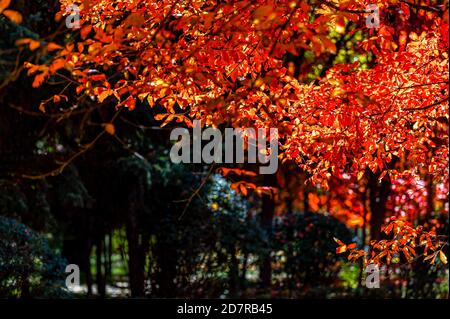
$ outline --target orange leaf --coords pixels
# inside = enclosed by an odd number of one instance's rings
[[[345,245],[343,245],[336,248],[336,253],[339,254],[343,253],[347,251],[347,246]]]
[[[82,27],[80,31],[81,38],[84,40],[90,32],[92,29],[92,25],[86,25]]]
[[[412,247],[408,246],[407,245],[408,250],[415,256],[416,256],[416,252],[415,251]]]
[[[166,119],[161,125],[161,127],[163,127],[170,123],[173,119],[175,116],[173,114],[169,114]]]
[[[43,73],[39,73],[41,74],[36,75],[32,84],[33,89],[34,88],[39,88],[37,87],[41,86],[45,79],[45,74]]]
[[[96,75],[92,75],[90,78],[90,80],[95,81],[105,81],[106,79],[106,78],[105,74],[98,74]]]
[[[20,24],[22,21],[22,15],[18,12],[14,10],[5,10],[3,13],[6,17],[12,21],[17,24]]]
[[[106,123],[104,127],[105,131],[111,135],[114,135],[115,133],[115,126],[111,123]]]
[[[97,96],[99,102],[101,103],[107,98],[114,93],[110,90],[106,90],[104,91],[98,95],[98,98]]]
[[[52,73],[54,73],[65,66],[65,60],[63,59],[58,59],[54,61],[53,61],[49,68],[49,71]]]
[[[0,13],[4,11],[8,6],[9,8],[10,2],[11,0],[0,0]]]
[[[337,244],[341,246],[346,244],[344,244],[344,243],[335,237],[333,237],[334,241],[337,243],[339,243]]]
[[[403,249],[402,247],[402,251],[408,262],[411,262],[413,258],[412,257],[409,253],[407,248],[405,246]]]
[[[29,49],[33,51],[39,47],[40,47],[40,42],[36,40],[29,38],[23,38],[15,41],[15,45],[18,46],[22,45],[27,44],[29,45]]]
[[[262,19],[260,18],[267,17],[272,11],[273,13],[274,9],[271,5],[265,5],[258,8],[254,11],[254,14],[255,18]]]
[[[154,116],[155,120],[160,121],[162,120],[167,116],[169,115],[166,113],[160,113],[162,114],[158,114]]]
[[[31,41],[29,45],[29,49],[32,51],[33,51],[40,47],[40,42],[38,41]]]
[[[58,50],[59,49],[63,49],[63,47],[55,43],[51,42],[47,45],[47,50],[50,51]]]
[[[247,187],[246,189],[245,185],[242,184],[241,183],[239,188],[242,194],[245,196],[248,194]]]
[[[54,95],[53,98],[53,102],[55,103],[59,103],[61,101],[61,97],[58,95]]]
[[[39,109],[42,113],[46,113],[45,104],[42,102],[41,104],[40,102]]]

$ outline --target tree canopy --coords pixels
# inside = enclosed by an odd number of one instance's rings
[[[0,69],[3,79],[0,88],[3,104],[8,106],[3,136],[14,135],[16,122],[31,128],[23,146],[0,137],[6,172],[0,185],[22,200],[11,205],[5,196],[5,215],[29,210],[26,197],[38,192],[34,190],[20,197],[21,187],[32,184],[49,201],[47,214],[68,208],[78,224],[101,229],[86,246],[95,246],[99,255],[106,254],[105,235],[112,241],[112,231],[125,225],[132,295],[142,295],[148,255],[154,257],[154,280],[165,297],[171,290],[176,275],[175,264],[180,268],[178,275],[200,261],[189,261],[185,251],[175,249],[165,256],[159,252],[188,238],[183,227],[194,227],[197,221],[188,220],[180,227],[172,211],[180,211],[181,216],[194,210],[212,225],[200,227],[202,236],[213,236],[224,253],[210,258],[229,259],[229,288],[234,294],[238,289],[239,263],[234,256],[255,254],[259,256],[259,277],[265,288],[272,283],[271,249],[285,250],[284,242],[292,242],[286,253],[292,264],[282,268],[302,283],[306,280],[301,275],[314,259],[297,259],[297,253],[315,240],[296,241],[297,232],[329,240],[338,254],[348,253],[348,261],[382,264],[403,263],[431,267],[438,261],[447,265],[449,131],[449,50],[448,1],[442,0],[313,0],[303,1],[281,0],[171,0],[149,1],[125,0],[63,0],[51,2],[53,17],[44,25],[36,26],[32,13],[15,1],[0,0],[0,31],[6,35],[0,44],[18,56],[9,55]],[[280,168],[275,175],[259,175],[254,164],[222,164],[182,166],[167,163],[168,132],[176,126],[191,128],[195,119],[208,128],[277,128]],[[309,230],[309,223],[337,232],[329,237]],[[235,239],[253,236],[262,240],[249,247]],[[99,212],[92,220],[80,211],[94,208]],[[24,83],[32,99],[23,95],[17,83]],[[354,229],[357,240],[340,228]],[[162,233],[166,230],[175,237],[162,240]],[[206,250],[212,249],[203,238],[198,240]],[[159,193],[183,194],[182,199]],[[217,193],[233,196],[234,201],[220,197]],[[338,259],[326,257],[333,265]],[[15,157],[19,152],[23,157],[19,162]],[[185,256],[177,265],[177,256]],[[314,214],[325,214],[324,220]]]

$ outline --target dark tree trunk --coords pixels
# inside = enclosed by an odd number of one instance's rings
[[[239,268],[238,261],[236,255],[236,246],[231,246],[229,252],[230,250],[230,261],[229,276],[229,280],[230,294],[232,298],[236,297],[239,287]]]
[[[30,293],[30,287],[28,279],[28,277],[26,277],[22,279],[21,288],[20,299],[29,299],[31,298]]]
[[[112,249],[113,251],[112,244],[112,233],[113,232],[109,231],[108,235],[105,239],[105,281],[107,282],[111,282],[112,280]],[[107,244],[106,242],[106,238],[108,238]]]
[[[176,265],[177,255],[176,250],[165,243],[158,245],[157,252],[158,263],[159,269],[159,274],[156,279],[159,287],[159,297],[171,298],[176,296],[176,286],[174,281],[176,277]]]
[[[307,188],[305,185],[303,192],[303,197],[304,195],[303,201],[304,209],[304,213],[310,212],[309,211],[309,204],[308,193],[309,193]]]
[[[391,187],[391,183],[386,176],[380,183],[378,180],[380,175],[370,172],[369,175],[368,185],[370,194],[369,195],[369,204],[371,212],[370,227],[371,240],[376,240],[380,239],[381,235],[381,228],[384,222],[386,215],[386,205]]]
[[[274,215],[275,207],[275,202],[273,197],[267,194],[263,194],[262,199],[261,226],[265,231],[267,235],[268,243],[268,248],[267,252],[263,255],[261,259],[260,270],[260,282],[262,288],[270,288],[271,286],[272,277],[271,258],[270,254],[271,250],[271,242],[272,224]],[[274,175],[268,175],[265,179],[266,185],[271,186],[275,185],[276,180]]]
[[[246,286],[246,279],[248,263],[248,257],[249,257],[247,252],[245,252],[244,255],[242,267],[240,278],[240,281],[243,288],[247,287]]]
[[[100,298],[105,298],[106,294],[105,279],[104,281],[103,264],[102,258],[103,254],[103,238],[99,238],[97,242],[96,249],[96,275],[97,291]]]
[[[139,240],[140,238],[135,215],[131,210],[129,213],[129,218],[126,230],[127,234],[128,245],[129,263],[129,281],[130,287],[131,297],[143,297],[145,292],[145,286],[144,288],[145,280],[145,255],[142,253]]]
[[[363,214],[363,222],[361,236],[361,249],[365,251],[366,242],[366,238],[367,218],[367,195],[368,189],[367,184],[362,194]],[[359,275],[358,284],[359,288],[362,284],[362,281],[364,269],[364,260],[360,259],[360,271]]]
[[[91,263],[90,259],[91,255],[91,250],[92,246],[91,245],[90,240],[89,238],[86,242],[85,251],[85,256],[83,262],[86,274],[87,295],[88,297],[92,296],[93,292],[92,291],[92,284],[93,284],[91,267]]]

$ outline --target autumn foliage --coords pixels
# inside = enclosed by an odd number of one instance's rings
[[[280,170],[272,179],[257,175],[254,166],[218,166],[217,171],[233,182],[231,188],[245,196],[255,194],[274,203],[271,217],[297,210],[331,214],[351,228],[362,230],[360,243],[343,242],[336,237],[336,254],[346,253],[351,261],[363,260],[367,263],[392,264],[394,259],[406,263],[419,259],[428,263],[447,262],[448,237],[443,236],[441,217],[448,218],[449,113],[449,41],[448,1],[376,0],[315,0],[311,1],[269,0],[246,1],[184,0],[139,1],[135,0],[60,0],[61,8],[55,19],[63,25],[76,4],[80,17],[79,28],[65,30],[65,36],[38,39],[20,38],[15,43],[22,50],[51,55],[46,62],[26,62],[25,67],[35,89],[62,80],[64,89],[42,101],[35,111],[54,115],[63,119],[86,100],[123,112],[145,108],[161,126],[192,126],[192,120],[201,120],[204,126],[245,128],[250,127],[278,128]],[[376,4],[380,11],[380,26],[375,28],[368,27],[366,6]],[[0,13],[19,24],[21,19],[16,11],[8,10],[9,0],[0,3]],[[100,135],[116,136],[115,117],[101,124]]]

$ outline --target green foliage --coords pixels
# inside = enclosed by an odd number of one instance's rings
[[[250,206],[248,202],[234,191],[230,189],[230,182],[219,175],[214,175],[208,189],[207,194],[208,205],[212,212],[211,220],[218,242],[225,247],[239,247],[243,253],[250,253],[259,254],[263,249],[267,248],[267,237],[259,224],[259,220],[249,213]]]
[[[35,298],[44,297],[65,297],[69,296],[67,291],[63,288],[65,275],[64,273],[66,262],[57,255],[51,250],[46,239],[22,224],[13,219],[0,216],[0,297],[6,298],[15,297],[26,297],[31,296]]]
[[[171,297],[184,296],[188,293],[201,297],[218,297],[238,288],[234,286],[240,277],[245,277],[245,272],[251,265],[249,255],[258,256],[261,249],[267,248],[263,232],[257,219],[249,214],[249,203],[230,188],[230,183],[219,175],[212,175],[200,189],[203,179],[207,177],[203,174],[193,174],[189,166],[172,164],[162,159],[153,166],[153,183],[151,193],[157,193],[148,204],[150,213],[148,217],[148,224],[151,235],[150,255],[153,256],[151,268],[155,270],[153,287],[169,285],[173,288]],[[157,296],[164,296],[164,292],[152,287],[151,294]],[[199,194],[188,203],[187,199],[197,190]],[[161,278],[169,278],[166,282],[161,282]]]
[[[336,281],[340,268],[339,259],[344,258],[334,252],[337,246],[333,240],[333,237],[344,238],[348,243],[352,239],[351,234],[344,224],[330,216],[316,213],[297,213],[295,214],[281,216],[276,222],[274,229],[275,234],[274,247],[274,253],[276,257],[277,268],[275,266],[275,273],[279,275],[281,289],[288,289],[292,294],[296,290],[306,292],[305,287],[332,287],[336,285]]]
[[[24,214],[28,210],[28,206],[26,197],[23,193],[18,185],[12,182],[5,180],[0,180],[0,215],[4,216],[8,216],[17,218]]]
[[[66,208],[70,207],[75,208],[87,208],[91,206],[92,199],[89,194],[86,188],[79,175],[77,168],[73,165],[69,165],[60,175],[56,177],[52,187],[54,191],[55,197],[55,201],[62,207]]]
[[[356,289],[358,286],[358,282],[361,271],[361,268],[357,265],[353,263],[347,263],[343,265],[342,266],[339,275],[339,277],[342,281],[342,286],[347,288]]]
[[[138,184],[147,189],[152,185],[151,173],[152,167],[149,162],[145,159],[135,155],[132,155],[127,157],[119,158],[116,165],[117,169],[117,177],[125,183],[130,182],[134,184]]]

